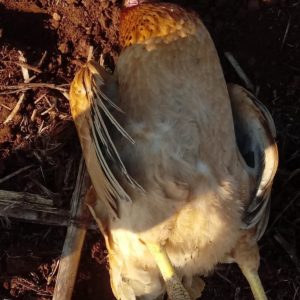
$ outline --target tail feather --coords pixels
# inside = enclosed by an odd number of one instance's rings
[[[255,183],[251,198],[244,212],[243,227],[245,229],[256,227],[257,240],[262,236],[267,226],[270,206],[270,197],[273,180],[278,166],[278,152],[276,142],[276,132],[274,122],[271,115],[265,106],[252,94],[243,88],[237,85],[229,85],[228,90],[230,95],[238,147],[248,166],[249,173],[254,179]],[[253,157],[250,162],[248,156]]]
[[[119,170],[118,173],[122,174],[131,185],[135,188],[141,188],[128,173],[111,137],[109,128],[110,124],[125,138],[132,144],[134,141],[118,122],[113,115],[110,110],[115,110],[122,112],[114,102],[107,97],[103,91],[105,85],[109,84],[101,75],[100,67],[94,62],[88,62],[76,75],[72,83],[70,93],[70,104],[72,113],[77,129],[91,178],[99,197],[103,201],[107,201],[109,205],[117,215],[118,201],[121,200],[131,201],[130,197],[121,185],[115,176],[112,168]],[[102,191],[97,186],[102,185]]]

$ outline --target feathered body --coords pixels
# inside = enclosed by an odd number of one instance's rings
[[[120,218],[111,224],[110,228],[114,243],[113,249],[126,281],[134,278],[138,285],[161,291],[163,285],[158,281],[154,286],[153,271],[157,273],[155,277],[159,279],[159,272],[154,261],[148,254],[148,250],[140,240],[149,240],[158,241],[164,245],[179,274],[191,276],[209,271],[232,250],[240,234],[242,209],[249,199],[249,179],[239,159],[235,138],[233,121],[227,89],[216,51],[208,33],[200,21],[193,15],[184,14],[177,7],[171,11],[169,5],[162,6],[149,10],[148,4],[124,11],[121,22],[121,40],[126,47],[119,58],[115,75],[119,86],[118,106],[125,112],[121,122],[122,126],[134,140],[136,144],[130,144],[125,139],[115,138],[115,144],[131,176],[136,179],[146,192],[131,189],[132,202],[119,202]],[[145,270],[144,277],[140,272]],[[212,127],[212,115],[214,120]]]
[[[132,143],[116,129],[110,131],[111,138],[127,172],[142,188],[130,182],[117,163],[111,165],[111,171],[129,199],[119,199],[113,196],[107,201],[99,180],[100,174],[95,165],[97,151],[93,146],[95,142],[89,135],[93,124],[86,125],[90,130],[77,125],[83,149],[87,163],[99,200],[92,204],[95,216],[105,237],[108,250],[112,288],[118,299],[155,299],[166,291],[158,268],[145,243],[152,242],[163,246],[178,274],[188,289],[195,289],[193,282],[194,275],[207,273],[219,262],[224,262],[231,258],[233,251],[239,240],[245,233],[242,229],[245,212],[255,197],[265,174],[254,155],[255,166],[249,167],[242,156],[237,143],[232,108],[234,104],[229,96],[217,53],[210,37],[202,22],[192,13],[188,13],[178,6],[169,4],[144,4],[123,10],[121,18],[120,41],[123,49],[118,61],[113,77],[101,83],[101,89],[120,108],[113,110],[113,117],[132,139]],[[84,113],[76,113],[76,103],[70,104],[76,124],[87,122]],[[253,228],[261,221],[259,217],[255,224],[246,225]],[[258,203],[256,210],[262,206]],[[86,108],[80,111],[90,111]]]

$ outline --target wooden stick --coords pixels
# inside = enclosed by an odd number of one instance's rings
[[[76,224],[71,224],[68,228],[66,237],[61,257],[58,274],[56,280],[56,284],[53,296],[53,300],[70,300],[72,296],[81,255],[82,248],[86,233],[86,227],[79,228]],[[71,214],[72,218],[81,218],[87,215],[87,209],[84,203],[84,198],[88,188],[91,184],[88,176],[84,162],[82,157],[81,161],[75,189],[73,194],[71,206]]]
[[[38,195],[22,192],[21,193],[9,191],[0,190],[0,217],[3,217],[7,219],[12,218],[30,222],[48,225],[63,225],[65,226],[69,224],[69,212],[64,209],[53,208],[53,201],[50,199],[44,198]]]
[[[39,195],[23,192],[14,192],[10,191],[0,190],[0,216],[7,219],[12,218],[27,222],[40,224],[45,225],[64,226],[68,226],[72,223],[76,223],[80,227],[83,223],[90,229],[97,229],[97,226],[94,221],[90,218],[71,218],[69,211],[65,209],[57,208],[53,207],[53,200],[46,198],[42,197]]]
[[[40,88],[45,88],[54,89],[62,92],[66,92],[68,89],[69,85],[68,84],[54,85],[56,84],[46,83],[20,83],[20,84],[8,86],[2,85],[0,85],[0,90],[1,90],[5,91],[2,93],[6,93],[11,90],[20,91],[31,89]]]
[[[33,204],[48,206],[53,206],[53,200],[46,198],[36,194],[33,194],[25,192],[16,192],[12,191],[0,190],[0,201],[12,204],[12,203],[16,203],[22,206],[22,202],[27,203],[25,204],[30,204],[35,205]]]
[[[20,96],[18,101],[14,108],[3,123],[4,125],[11,121],[18,112],[23,102],[25,97],[25,93],[22,93]]]
[[[11,62],[21,67],[23,67],[29,70],[31,70],[35,72],[40,74],[41,72],[42,74],[42,71],[36,67],[30,65],[25,62],[22,61],[18,62]],[[29,78],[28,76],[28,78],[23,81],[27,81]]]
[[[13,109],[8,106],[2,103],[0,103],[1,106],[10,111],[13,111],[11,110]]]

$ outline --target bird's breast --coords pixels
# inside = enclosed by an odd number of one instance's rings
[[[149,171],[144,162],[150,160],[165,165],[162,160],[172,156],[189,164],[196,164],[198,157],[214,168],[225,167],[230,164],[235,148],[235,140],[231,110],[226,85],[215,48],[207,32],[202,30],[199,34],[182,38],[167,44],[161,43],[154,49],[149,50],[143,45],[134,45],[127,48],[122,52],[118,61],[116,73],[119,85],[119,105],[125,114],[118,114],[119,120],[122,125],[135,141],[134,145],[125,144],[121,141],[116,140],[116,144],[124,161],[132,171],[137,166]],[[163,150],[167,155],[159,155]],[[219,163],[219,166],[213,166]]]

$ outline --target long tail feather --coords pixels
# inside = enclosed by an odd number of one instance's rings
[[[71,86],[70,97],[70,104],[72,113],[77,129],[87,164],[90,175],[98,195],[101,200],[107,201],[110,207],[116,212],[118,206],[117,202],[122,200],[131,201],[130,197],[121,185],[114,174],[113,169],[117,169],[131,185],[134,188],[142,189],[128,173],[111,137],[109,126],[112,125],[129,143],[134,143],[134,141],[118,122],[110,110],[113,109],[122,113],[122,110],[106,96],[103,90],[105,83],[101,73],[100,67],[94,62],[89,62],[77,73]],[[97,186],[102,185],[102,191]]]

